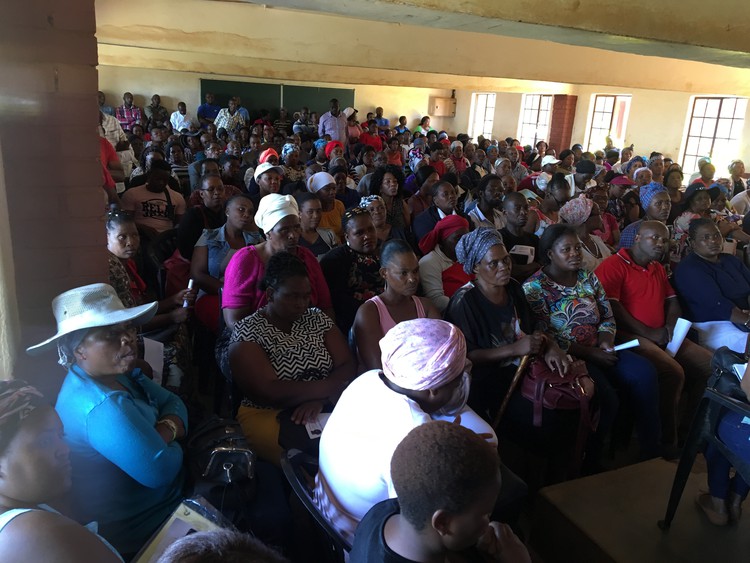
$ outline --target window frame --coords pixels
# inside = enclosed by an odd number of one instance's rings
[[[472,99],[468,135],[475,140],[481,135],[487,138],[491,138],[493,133],[495,112],[496,108],[497,96],[495,92],[473,92]],[[481,120],[482,126],[481,132],[476,130],[477,122],[476,118],[479,96],[486,96],[484,107],[484,119]],[[492,98],[491,112],[487,120],[488,114],[490,95]],[[490,123],[488,132],[486,129],[488,121]]]
[[[622,140],[624,141],[632,100],[632,95],[628,94],[593,94],[589,121],[586,138],[586,151],[592,152],[595,150],[602,150],[603,146],[592,149],[591,145],[594,137],[594,131],[604,131],[604,128],[595,126],[597,114],[604,114],[609,113],[609,122],[606,135],[612,137],[612,130],[615,120],[616,109],[619,101],[627,99],[627,108],[625,117],[622,126],[623,135]],[[612,99],[612,109],[608,112],[597,110],[598,100],[607,98]]]
[[[517,133],[517,137],[523,146],[528,144],[535,148],[538,141],[543,141],[549,144],[549,134],[552,120],[553,100],[553,94],[526,93],[528,94],[523,94],[521,112],[519,118],[519,124]],[[537,136],[540,128],[540,115],[543,111],[547,113],[547,122],[544,127],[546,130],[546,135],[542,136]],[[534,129],[534,137],[533,142],[527,142],[528,137],[523,133],[527,126]],[[527,111],[535,112],[536,116],[535,122],[525,121],[525,115]],[[542,110],[542,101],[546,99],[550,102],[546,110]],[[532,107],[527,107],[527,101],[535,99],[536,98],[536,104]]]

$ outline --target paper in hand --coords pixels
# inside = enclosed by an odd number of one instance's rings
[[[631,348],[637,347],[639,346],[639,342],[637,339],[633,339],[629,341],[615,346],[614,349],[615,352],[628,349]]]
[[[688,333],[693,323],[682,318],[679,317],[675,325],[672,338],[666,347],[667,353],[673,358],[679,350]]]

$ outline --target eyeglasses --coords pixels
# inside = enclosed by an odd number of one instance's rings
[[[222,185],[221,186],[217,186],[208,188],[201,188],[201,190],[199,191],[210,193],[208,194],[213,194],[217,192],[223,192],[225,191],[225,187],[226,186]]]

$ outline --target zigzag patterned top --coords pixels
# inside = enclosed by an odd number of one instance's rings
[[[326,378],[333,367],[333,360],[325,345],[325,335],[334,325],[330,318],[319,309],[314,307],[308,309],[300,318],[293,323],[291,333],[287,333],[275,327],[258,311],[236,324],[230,342],[253,342],[262,347],[280,380],[301,381],[310,381]],[[259,405],[253,402],[252,398],[244,397],[242,405],[256,408],[274,408],[268,405]]]

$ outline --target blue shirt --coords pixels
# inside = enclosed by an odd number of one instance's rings
[[[168,415],[176,415],[187,425],[187,411],[179,397],[150,380],[138,368],[116,379],[130,392],[113,390],[98,383],[77,366],[73,364],[65,378],[55,407],[64,425],[66,440],[70,448],[73,471],[72,495],[77,517],[83,521],[98,520],[100,533],[121,553],[134,553],[143,545],[162,522],[171,514],[182,498],[182,448],[176,441],[166,445],[155,429],[156,421]]]
[[[737,257],[727,254],[720,254],[718,263],[712,263],[691,252],[681,260],[674,274],[674,285],[680,299],[684,306],[686,319],[696,322],[719,321],[728,321],[733,308],[748,309],[750,292],[750,272]]]
[[[211,120],[215,119],[221,109],[221,107],[217,105],[212,105],[207,103],[203,103],[198,107],[197,112],[197,117]]]
[[[208,253],[208,269],[209,275],[218,279],[222,278],[225,267],[228,262],[227,255],[232,249],[226,239],[225,227],[224,226],[214,229],[204,229],[202,235],[194,246],[206,246]],[[260,243],[263,239],[260,232],[248,232],[244,231],[242,232],[246,245],[252,245]]]

